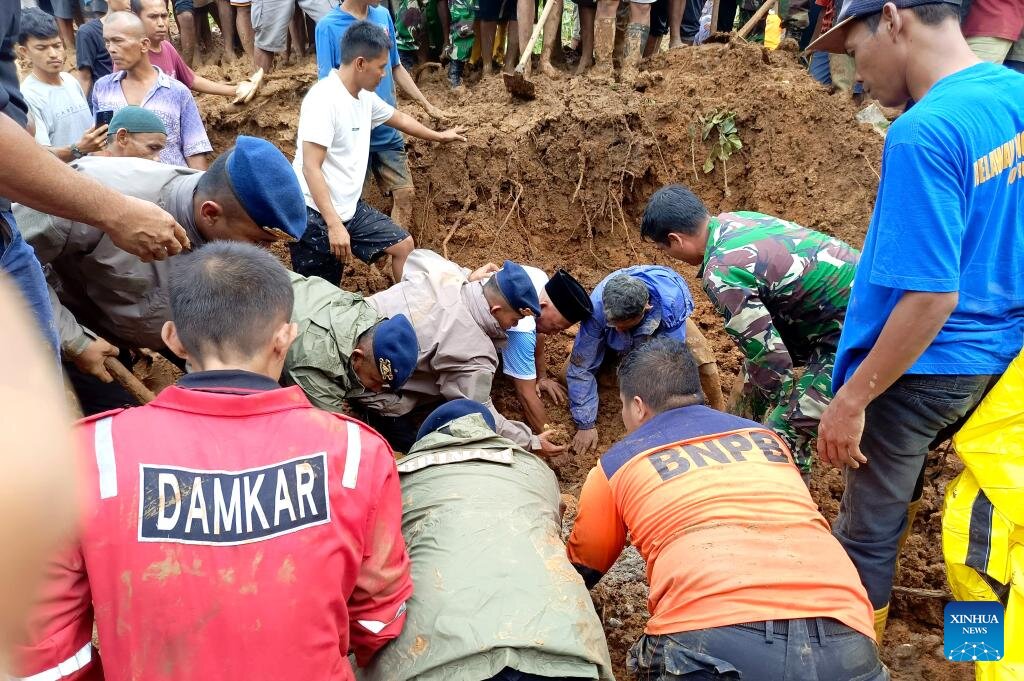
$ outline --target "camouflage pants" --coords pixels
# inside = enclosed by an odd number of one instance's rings
[[[451,18],[450,31],[451,59],[461,61],[467,61],[472,51],[474,40],[473,24],[477,9],[475,0],[449,0],[448,4]]]
[[[815,353],[798,377],[792,374],[784,382],[776,395],[770,396],[752,387],[746,380],[746,367],[741,372],[743,383],[742,395],[730,411],[765,424],[779,434],[791,449],[795,461],[802,473],[810,472],[820,417],[833,396],[831,379],[836,351],[831,348],[821,353]]]

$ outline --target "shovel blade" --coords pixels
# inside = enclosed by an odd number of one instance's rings
[[[517,69],[513,74],[504,73],[503,78],[506,88],[513,96],[521,99],[530,100],[535,99],[535,84],[529,80],[524,76],[523,72]]]

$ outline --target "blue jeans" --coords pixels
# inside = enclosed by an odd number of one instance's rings
[[[2,211],[0,215],[0,270],[4,271],[18,287],[22,295],[32,311],[43,335],[54,353],[59,356],[59,338],[48,288],[43,271],[33,249],[23,238],[17,228],[13,214],[9,211]]]
[[[627,665],[632,677],[646,681],[709,681],[718,680],[789,681],[888,681],[891,677],[880,661],[875,643],[867,636],[831,619],[794,619],[779,621],[736,625],[663,635],[643,635],[629,651]]]
[[[809,68],[810,75],[818,82],[826,86],[832,86],[832,80],[828,53],[824,52],[815,52],[810,55]]]
[[[846,484],[833,533],[844,547],[857,569],[873,607],[878,610],[889,602],[897,556],[898,541],[907,523],[907,506],[920,490],[927,452],[954,435],[998,378],[994,376],[906,374],[868,405],[860,447],[869,462],[856,469],[846,469]]]

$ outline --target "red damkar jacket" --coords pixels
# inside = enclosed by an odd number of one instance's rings
[[[237,370],[189,374],[147,406],[102,414],[81,422],[83,495],[89,502],[77,541],[52,564],[24,645],[17,652],[17,677],[163,681],[192,679],[266,681],[353,680],[347,655],[352,650],[361,666],[402,629],[406,600],[412,593],[409,562],[401,531],[401,498],[393,453],[381,436],[357,421],[313,408],[298,387],[281,389],[268,378]],[[95,619],[103,660],[102,671],[90,641]]]

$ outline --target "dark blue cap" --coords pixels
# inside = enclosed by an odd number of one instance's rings
[[[427,435],[442,428],[454,420],[466,415],[476,413],[481,415],[486,423],[494,431],[496,427],[495,420],[489,409],[482,403],[467,399],[458,399],[446,403],[434,410],[423,423],[417,434],[416,439],[420,440]]]
[[[373,338],[373,350],[376,366],[387,389],[396,390],[402,387],[410,378],[418,362],[419,347],[413,326],[404,314],[398,314],[377,324]]]
[[[494,276],[500,290],[512,308],[518,311],[525,309],[531,310],[535,316],[539,316],[541,312],[537,290],[525,269],[521,266],[507,259],[502,268]]]
[[[845,41],[848,32],[855,20],[881,12],[885,4],[891,2],[900,10],[926,4],[934,4],[941,3],[961,6],[961,0],[845,0],[832,28],[818,37],[807,46],[804,52],[828,52],[842,54],[846,52]]]
[[[235,194],[246,213],[260,227],[273,230],[280,230],[289,236],[298,239],[305,231],[307,220],[305,200],[294,170],[283,154],[272,144],[266,140],[247,136],[239,136],[234,147],[226,153],[230,155],[226,163],[227,174]]]

